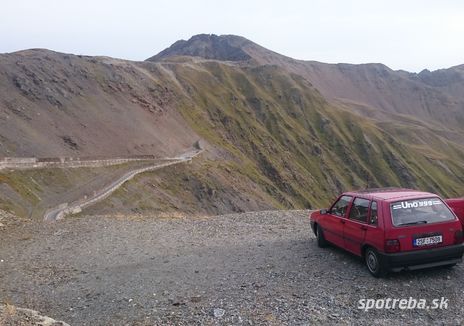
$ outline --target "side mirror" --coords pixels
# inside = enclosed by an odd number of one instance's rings
[[[320,212],[321,215],[324,215],[328,213],[328,210],[326,209],[321,209]]]

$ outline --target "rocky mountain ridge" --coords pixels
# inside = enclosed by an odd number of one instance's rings
[[[148,59],[148,61],[168,61],[180,56],[191,56],[224,61],[229,61],[227,57],[221,55],[224,49],[230,47],[245,54],[241,60],[235,60],[249,63],[253,65],[276,65],[290,72],[302,76],[315,86],[325,97],[348,105],[353,104],[369,107],[392,114],[401,114],[416,115],[419,120],[426,120],[430,123],[439,123],[462,130],[464,111],[464,65],[433,71],[424,70],[418,74],[404,71],[395,71],[380,63],[356,64],[326,64],[321,62],[296,60],[279,54],[264,48],[242,37],[231,35],[212,35],[202,34],[194,36],[187,41],[178,41],[171,47]],[[202,52],[198,49],[209,49]]]

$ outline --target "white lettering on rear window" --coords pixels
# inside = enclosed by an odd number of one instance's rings
[[[404,201],[396,204],[391,207],[395,210],[398,209],[407,209],[412,208],[425,207],[437,205],[442,205],[443,203],[439,200],[432,200],[428,199],[430,200],[410,201]]]

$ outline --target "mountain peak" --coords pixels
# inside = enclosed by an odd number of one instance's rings
[[[180,40],[176,42],[171,46],[158,54],[146,60],[149,61],[158,61],[173,56],[192,56],[215,60],[228,61],[245,61],[251,59],[251,56],[243,49],[248,45],[255,44],[243,37],[231,35],[199,34],[192,36],[188,41]]]

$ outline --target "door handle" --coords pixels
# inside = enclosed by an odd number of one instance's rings
[[[367,226],[361,226],[360,229],[363,230],[367,230],[368,229]]]
[[[345,221],[342,219],[340,219],[340,222],[343,224],[345,224]]]

